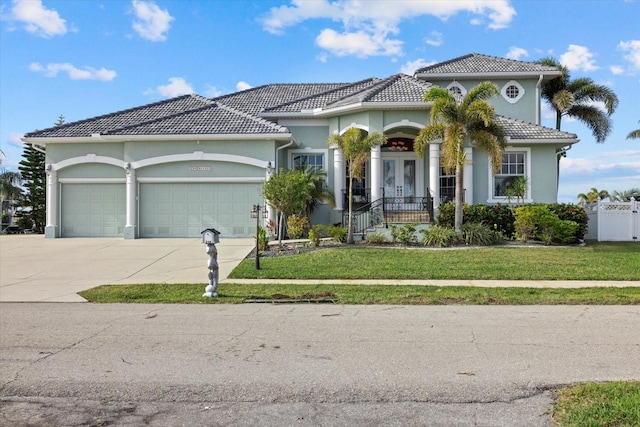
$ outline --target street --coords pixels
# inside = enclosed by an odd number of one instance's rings
[[[409,425],[550,426],[549,410],[555,387],[576,382],[640,379],[640,306],[389,306],[289,305],[252,304],[238,305],[169,305],[37,303],[1,303],[0,308],[1,424],[6,425],[263,425]]]

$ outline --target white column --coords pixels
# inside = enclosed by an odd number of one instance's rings
[[[377,146],[371,149],[371,202],[382,198],[382,170],[381,147]]]
[[[436,143],[431,143],[429,146],[429,187],[431,194],[433,198],[434,210],[439,209],[440,199],[440,145]]]
[[[46,215],[45,238],[53,238],[58,237],[57,233],[58,219],[58,186],[57,171],[53,170],[52,165],[47,165],[46,170]]]
[[[466,162],[463,171],[463,187],[465,190],[464,199],[467,204],[474,204],[473,183],[473,147],[465,147],[464,149]]]
[[[334,193],[336,200],[336,210],[343,210],[343,197],[342,190],[345,183],[345,167],[343,154],[340,150],[336,148],[333,154],[334,180]]]
[[[130,164],[125,165],[126,177],[126,222],[124,232],[124,239],[136,239],[137,198],[137,182],[135,169],[131,168]]]

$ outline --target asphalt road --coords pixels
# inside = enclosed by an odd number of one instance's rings
[[[549,410],[556,387],[574,382],[640,379],[640,306],[347,306],[325,305],[107,305],[60,303],[1,303],[0,308],[0,424],[13,426],[104,425],[128,426],[225,425],[297,426],[420,425],[443,426],[550,426]]]

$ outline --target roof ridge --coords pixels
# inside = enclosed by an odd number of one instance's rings
[[[215,105],[225,110],[238,115],[247,119],[272,127],[281,131],[288,131],[288,128],[285,127],[266,119],[259,117],[255,116],[251,114],[237,109],[222,103],[218,101]]]
[[[216,104],[212,102],[208,99],[203,97],[203,99],[209,101],[209,104],[200,107],[183,110],[175,113],[160,117],[156,117],[152,119],[138,122],[137,123],[115,128],[110,129],[102,135],[108,135],[112,133],[115,133],[134,128],[155,123],[182,116],[188,114],[192,113],[206,110],[216,106]]]

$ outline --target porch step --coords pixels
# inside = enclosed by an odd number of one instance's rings
[[[430,223],[431,219],[428,211],[422,210],[416,210],[414,211],[386,211],[385,214],[386,221],[389,223]]]

